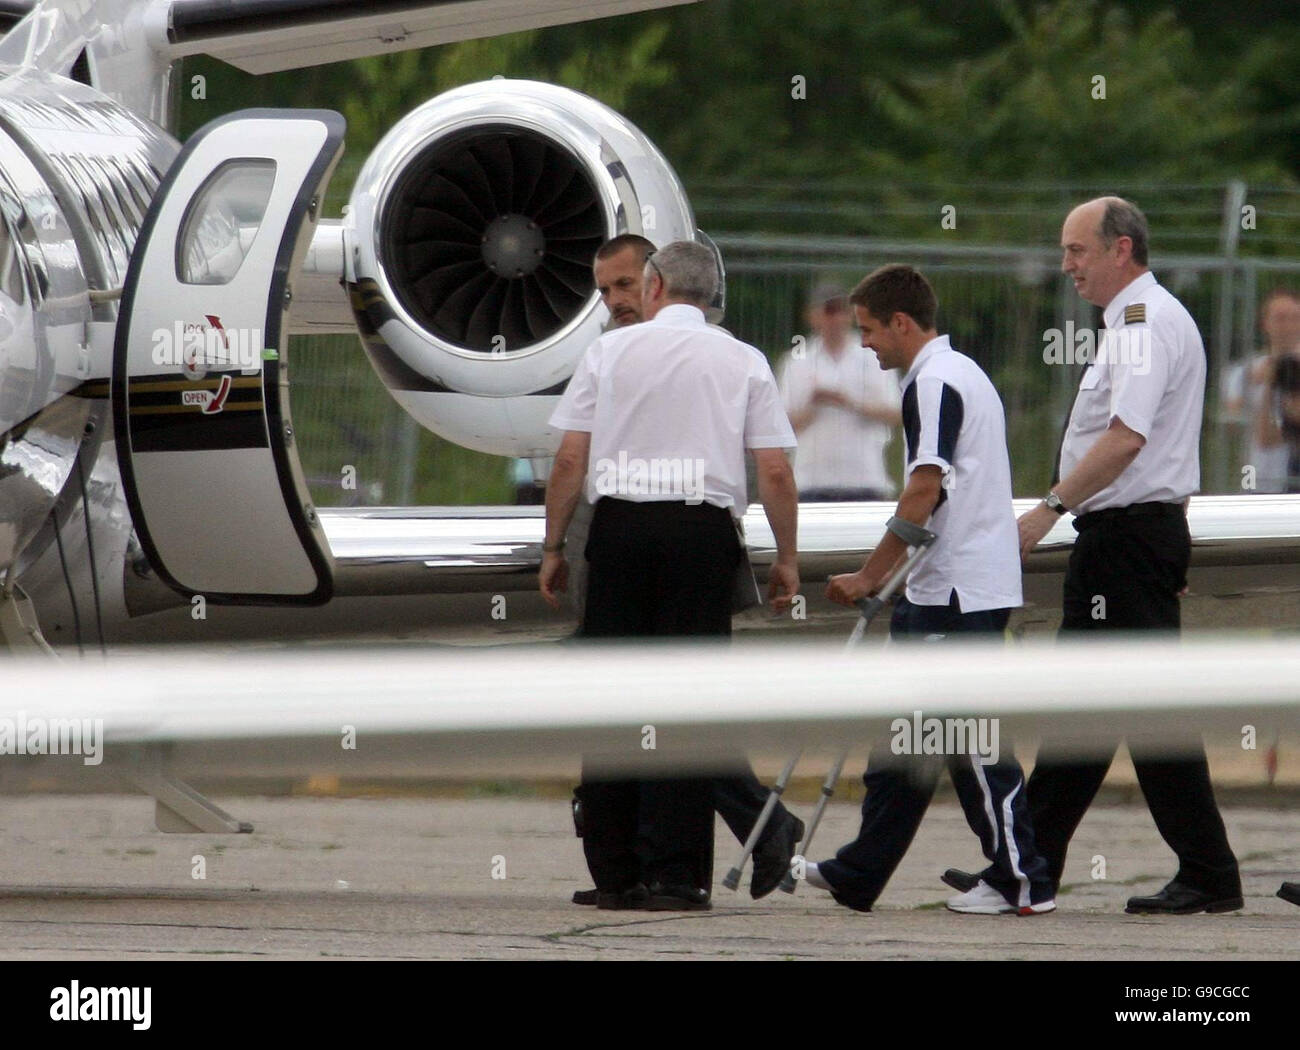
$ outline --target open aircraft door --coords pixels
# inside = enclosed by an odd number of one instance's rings
[[[321,604],[332,596],[333,562],[298,460],[288,401],[287,324],[293,282],[313,233],[324,188],[342,150],[345,121],[333,111],[247,110],[216,120],[194,134],[175,161],[151,204],[131,259],[116,334],[112,392],[117,448],[127,498],[140,542],[160,577],[183,594],[231,604]]]

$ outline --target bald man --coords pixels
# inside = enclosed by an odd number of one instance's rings
[[[1084,300],[1103,309],[1104,329],[1098,333],[1096,358],[1083,373],[1062,443],[1056,481],[1042,502],[1018,519],[1022,555],[1027,555],[1068,509],[1078,535],[1071,552],[1064,585],[1062,634],[1076,638],[1087,632],[1140,631],[1177,635],[1191,551],[1185,507],[1199,487],[1199,444],[1206,373],[1205,351],[1196,323],[1182,304],[1156,281],[1148,266],[1148,227],[1142,212],[1128,200],[1105,196],[1071,210],[1062,229],[1063,270]],[[1160,834],[1180,860],[1177,874],[1159,893],[1129,899],[1126,911],[1136,914],[1181,914],[1234,911],[1243,907],[1239,871],[1214,798],[1202,741],[1198,734],[1156,754],[1131,744],[1137,778]],[[1083,757],[1053,751],[1051,739],[1045,739],[1026,790],[1037,844],[1058,887],[1069,841],[1106,775],[1115,747]],[[1044,682],[1045,691],[1079,686],[1077,682]]]

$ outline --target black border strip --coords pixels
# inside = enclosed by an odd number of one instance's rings
[[[124,494],[142,548],[160,578],[179,593],[189,597],[201,593],[183,585],[166,570],[149,530],[143,508],[137,496],[130,440],[127,395],[128,334],[145,254],[164,204],[186,162],[204,139],[224,124],[247,119],[317,119],[327,128],[326,140],[308,172],[293,204],[301,221],[287,224],[272,273],[264,342],[285,352],[280,344],[285,307],[284,294],[288,286],[293,255],[304,230],[309,201],[320,191],[342,149],[346,123],[341,115],[332,111],[259,108],[239,111],[218,118],[203,126],[188,140],[162,179],[139,231],[127,271],[115,336],[111,391],[115,440]],[[270,444],[287,511],[317,577],[316,590],[306,595],[202,593],[205,599],[219,605],[320,605],[329,601],[333,593],[332,569],[307,520],[294,482],[291,455],[283,440],[285,415],[279,401],[279,362],[266,361],[263,368],[263,389],[267,407],[267,425],[281,438]]]
[[[298,490],[294,467],[296,463],[296,436],[290,441],[285,441],[285,428],[290,422],[287,404],[281,404],[280,368],[287,351],[287,336],[283,323],[290,310],[286,294],[290,289],[294,256],[301,241],[315,230],[319,207],[312,213],[311,201],[323,202],[325,187],[343,150],[347,121],[336,111],[318,109],[296,110],[251,109],[240,112],[240,119],[273,117],[288,112],[296,119],[316,119],[326,127],[326,139],[301,184],[292,211],[302,217],[296,226],[291,222],[285,229],[273,271],[268,304],[264,343],[278,350],[279,358],[263,363],[263,391],[272,452],[291,521],[318,578],[317,591],[301,599],[302,604],[324,604],[333,597],[333,577],[330,559],[322,550],[323,526],[313,528],[307,519],[303,501],[310,494]]]
[[[191,0],[172,5],[169,39],[175,45],[257,32],[278,31],[321,25],[369,16],[391,16],[435,10],[440,7],[449,8],[475,0],[442,0],[435,2],[416,0]]]

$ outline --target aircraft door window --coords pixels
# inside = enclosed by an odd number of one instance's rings
[[[268,159],[236,159],[224,163],[208,177],[191,202],[181,225],[176,247],[176,274],[181,282],[193,285],[225,285],[235,278],[261,227],[275,182],[276,163]]]

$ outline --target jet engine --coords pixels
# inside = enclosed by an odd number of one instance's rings
[[[355,184],[344,224],[346,284],[368,358],[395,399],[422,425],[457,444],[500,455],[541,456],[553,452],[556,439],[545,424],[584,351],[609,322],[591,276],[593,255],[603,241],[621,233],[639,233],[659,244],[697,237],[693,214],[677,175],[657,148],[625,118],[590,97],[549,84],[499,79],[455,89],[431,100],[399,122],[370,155]]]

